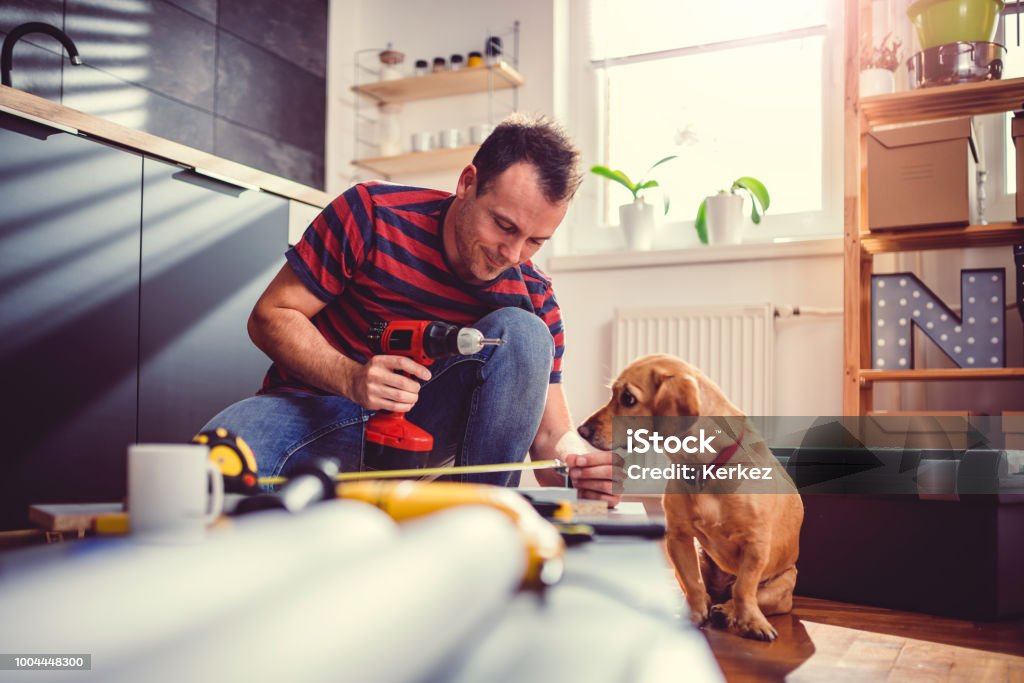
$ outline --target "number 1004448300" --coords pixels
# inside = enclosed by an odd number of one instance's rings
[[[91,670],[91,654],[0,654],[0,670]]]

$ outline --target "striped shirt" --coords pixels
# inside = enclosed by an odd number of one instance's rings
[[[305,286],[327,305],[311,319],[316,328],[336,350],[363,364],[371,354],[367,332],[375,322],[400,319],[440,320],[459,325],[470,325],[492,311],[506,307],[517,307],[536,314],[548,326],[554,341],[554,354],[549,383],[561,382],[561,362],[564,349],[564,328],[550,279],[529,261],[505,271],[496,279],[478,286],[462,281],[449,266],[443,247],[441,229],[455,195],[440,191],[375,182],[354,185],[330,203],[309,226],[300,241],[286,252],[286,259]],[[260,393],[291,391],[324,394],[273,364],[267,373]]]

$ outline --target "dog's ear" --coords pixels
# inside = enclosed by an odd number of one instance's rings
[[[700,415],[700,394],[698,382],[691,376],[687,374],[676,374],[662,377],[656,391],[652,404],[652,414],[658,416],[695,416]]]

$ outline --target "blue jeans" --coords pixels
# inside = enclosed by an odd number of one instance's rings
[[[545,405],[554,344],[547,326],[534,314],[514,307],[493,311],[473,325],[487,336],[503,338],[505,345],[487,347],[479,354],[442,359],[429,366],[433,377],[421,386],[418,401],[406,418],[434,435],[434,450],[426,456],[390,450],[385,451],[365,442],[365,423],[372,413],[344,397],[286,393],[253,396],[231,405],[212,418],[203,429],[225,427],[242,437],[254,451],[260,476],[284,476],[309,457],[331,457],[339,461],[343,471],[433,466],[447,464],[469,465],[522,462],[536,434]],[[468,475],[459,480],[507,486],[518,485],[519,472]]]

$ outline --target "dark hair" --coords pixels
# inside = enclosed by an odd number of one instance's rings
[[[548,202],[557,203],[570,200],[583,180],[579,170],[579,151],[561,126],[544,116],[527,116],[520,114],[513,114],[501,122],[485,140],[471,161],[477,170],[477,195],[485,194],[494,179],[515,163],[526,162],[534,166],[540,178],[540,188]]]

